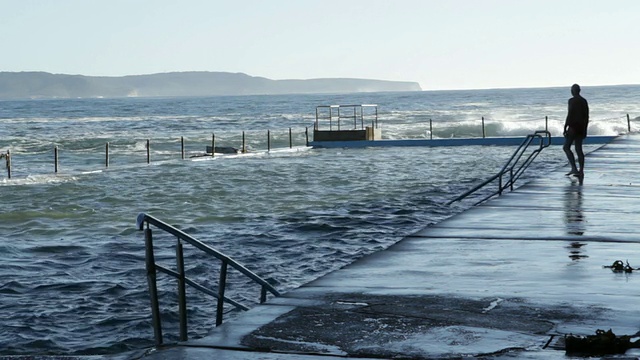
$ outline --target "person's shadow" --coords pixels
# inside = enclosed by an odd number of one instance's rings
[[[578,178],[565,188],[564,199],[564,221],[567,235],[574,236],[583,236],[586,230],[585,222],[586,220],[583,208],[583,194],[582,192],[583,178]],[[573,241],[568,247],[570,253],[569,257],[573,260],[579,260],[588,257],[582,248],[585,244],[578,241]]]

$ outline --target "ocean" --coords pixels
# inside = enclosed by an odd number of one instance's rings
[[[0,355],[107,355],[154,346],[144,260],[144,233],[136,229],[136,217],[142,211],[177,227],[236,260],[270,282],[283,293],[374,252],[383,250],[400,239],[473,206],[471,200],[449,205],[445,203],[498,171],[516,148],[489,146],[307,149],[305,130],[312,134],[316,106],[338,104],[377,104],[379,121],[384,139],[407,139],[482,136],[483,117],[487,136],[523,136],[546,127],[556,136],[562,132],[570,85],[565,88],[515,89],[304,95],[149,98],[44,99],[0,101],[0,155],[10,151],[12,162],[10,180],[3,158],[0,162],[0,292]],[[591,109],[590,135],[614,135],[628,131],[627,113],[636,131],[640,117],[640,85],[583,87]],[[188,289],[189,338],[203,337],[215,324],[215,299]],[[159,289],[166,342],[178,340],[176,289],[174,280],[160,274]],[[188,250],[186,261],[188,275],[215,288],[219,263]],[[524,176],[521,184],[566,165],[566,159],[558,145],[545,149]],[[226,295],[251,307],[259,302],[258,290],[232,274]],[[170,267],[174,265],[175,238],[154,232],[158,260]],[[216,146],[242,147],[244,137],[247,155],[201,156],[215,134]],[[238,314],[229,308],[224,321],[231,321]],[[59,171],[55,172],[54,152],[57,147]],[[109,146],[109,167],[106,162],[107,142]],[[182,140],[186,157],[182,160]]]

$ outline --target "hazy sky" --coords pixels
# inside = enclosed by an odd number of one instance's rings
[[[640,84],[640,0],[249,0],[0,0],[0,71],[43,71],[55,73],[112,76],[178,71],[214,71],[237,72],[274,79],[300,79],[342,77],[418,81],[424,90],[511,87],[567,86],[575,82],[585,85]]]

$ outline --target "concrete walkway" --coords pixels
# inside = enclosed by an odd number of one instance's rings
[[[565,176],[566,168],[553,172],[518,189],[409,236],[386,250],[375,253],[255,308],[213,330],[207,337],[155,351],[144,359],[328,359],[345,357],[419,359],[477,357],[496,359],[565,359],[564,334],[593,335],[597,329],[611,330],[618,335],[632,335],[640,332],[640,272],[620,273],[604,267],[618,260],[628,261],[633,268],[640,266],[640,134],[623,135],[588,156],[584,182]],[[639,358],[640,349],[630,349],[624,358]]]

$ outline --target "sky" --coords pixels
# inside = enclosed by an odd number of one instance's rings
[[[586,86],[626,84],[640,84],[640,0],[262,0],[0,0],[0,71],[43,71],[52,73],[97,76],[119,76],[181,71],[209,71],[236,72],[273,79],[355,78],[419,82],[423,90],[547,87],[566,86],[576,83]]]

